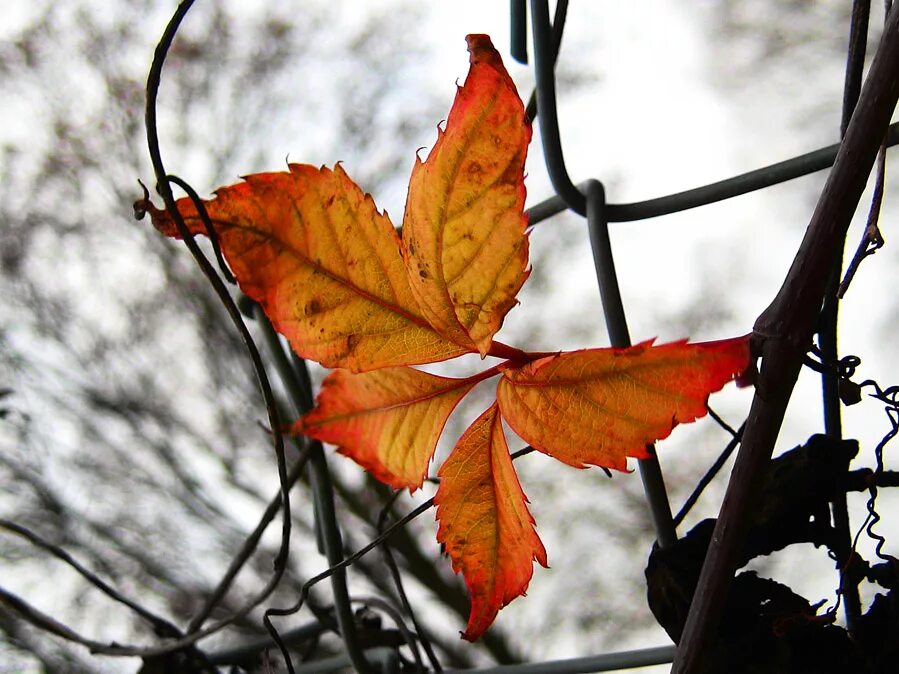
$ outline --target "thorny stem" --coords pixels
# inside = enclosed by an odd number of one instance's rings
[[[676,674],[694,674],[704,671],[748,528],[748,522],[801,365],[801,360],[809,345],[833,263],[866,183],[867,177],[899,96],[899,79],[896,75],[899,58],[899,12],[894,9],[890,14],[855,111],[835,162],[798,252],[780,290],[770,306],[762,313],[755,325],[756,353],[762,356],[762,365],[741,448],[730,480],[680,642],[672,671]]]

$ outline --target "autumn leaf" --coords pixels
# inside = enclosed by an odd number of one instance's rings
[[[353,374],[340,370],[331,373],[324,381],[314,409],[294,425],[293,431],[337,445],[339,452],[350,457],[383,482],[394,487],[416,489],[421,486],[441,432],[449,416],[457,404],[484,375],[466,379],[453,379],[425,373],[411,368],[388,368],[360,374]]]
[[[217,190],[215,199],[204,202],[226,258],[243,292],[259,303],[277,330],[287,337],[295,352],[329,367],[344,367],[354,371],[443,360],[473,350],[450,342],[435,331],[421,313],[411,292],[397,234],[386,215],[378,212],[370,196],[363,193],[338,164],[333,170],[292,163],[288,172],[261,173],[245,177],[244,182]],[[205,234],[205,228],[189,198],[176,203],[191,232]],[[177,230],[167,212],[146,205],[158,230],[169,236],[177,236]]]
[[[242,291],[259,303],[277,331],[285,335],[296,353],[335,370],[325,379],[314,407],[291,430],[333,444],[387,485],[414,490],[422,485],[441,433],[456,405],[478,382],[501,373],[496,402],[467,429],[440,470],[441,481],[436,497],[439,538],[471,593],[471,610],[464,637],[473,641],[483,634],[502,607],[526,591],[536,561],[545,566],[546,556],[509,455],[500,415],[531,446],[572,466],[596,465],[625,470],[628,456],[645,457],[647,443],[667,436],[674,426],[705,415],[708,396],[745,370],[749,361],[748,337],[697,344],[682,342],[656,346],[647,341],[629,349],[596,349],[548,355],[524,352],[493,340],[529,273],[523,168],[532,132],[513,84],[488,36],[469,35],[470,70],[426,161],[416,160],[411,176],[401,239],[389,219],[344,171],[290,163],[287,171],[249,175],[239,184],[220,188],[205,205],[218,241]],[[476,352],[506,361],[465,379],[440,377],[407,367]],[[168,237],[180,236],[171,217],[144,199],[135,204],[137,213],[150,212],[155,226]],[[193,202],[182,198],[176,205],[192,234],[208,233]]]
[[[627,349],[594,349],[564,353],[539,359],[519,368],[507,367],[498,386],[498,400],[503,416],[515,432],[536,449],[577,468],[593,465],[626,470],[626,456],[646,457],[646,444],[668,436],[675,425],[691,421],[706,414],[708,396],[739,375],[747,368],[749,357],[748,336],[728,340],[691,344],[682,341],[656,346],[648,341]]]
[[[514,469],[504,435],[498,407],[495,403],[465,431],[438,473],[442,479],[435,498],[439,525],[437,537],[451,558],[454,571],[462,574],[471,596],[470,616],[463,637],[471,641],[477,640],[493,622],[499,610],[515,598],[524,594],[532,576],[534,560],[547,567],[546,552],[534,528],[534,520],[527,508],[527,502]]]
[[[516,303],[515,296],[527,277],[528,244],[526,235],[524,165],[531,132],[521,100],[494,47],[486,35],[468,35],[471,68],[463,86],[459,88],[446,125],[424,163],[417,160],[412,173],[403,224],[403,240],[411,287],[427,319],[441,334],[457,344],[470,345],[485,355],[508,310]]]

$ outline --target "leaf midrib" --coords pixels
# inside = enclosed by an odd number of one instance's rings
[[[413,313],[397,304],[392,303],[369,292],[314,261],[269,231],[245,224],[240,224],[224,220],[215,219],[211,221],[217,226],[236,229],[256,235],[270,245],[278,248],[289,254],[301,263],[318,272],[365,300],[403,317],[422,328],[439,335],[443,338],[423,316]]]
[[[413,398],[382,406],[355,410],[342,414],[331,415],[317,423],[309,424],[308,428],[316,428],[333,423],[362,416],[384,413],[388,413],[393,410],[407,408],[433,399],[460,389],[473,387],[478,382],[473,382],[469,379],[460,379],[450,380],[450,384],[445,387],[436,390]]]

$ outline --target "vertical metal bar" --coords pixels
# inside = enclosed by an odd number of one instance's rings
[[[840,134],[844,136],[859,96],[863,74],[870,10],[870,0],[854,0],[851,13]],[[837,536],[835,553],[836,563],[840,573],[840,592],[844,602],[847,627],[852,634],[861,615],[861,603],[856,577],[850,568],[851,535],[846,493],[835,495],[831,504],[833,521]],[[838,360],[838,320],[839,302],[838,293],[843,261],[843,250],[842,245],[834,262],[832,274],[826,292],[820,316],[818,339],[822,362],[834,365]],[[821,375],[825,434],[836,441],[842,439],[841,404],[839,396],[839,374],[835,369],[825,368]]]
[[[620,348],[629,347],[631,343],[613,259],[607,221],[604,214],[605,200],[604,188],[599,181],[591,180],[586,183],[586,206],[589,235],[606,324],[612,346]],[[639,469],[658,543],[661,548],[671,547],[676,541],[677,537],[662,473],[653,446],[649,445],[647,449],[652,457],[638,461]]]
[[[850,29],[848,38],[846,72],[845,73],[840,131],[840,137],[845,136],[852,115],[860,95],[863,76],[867,37],[869,29],[870,9],[870,0],[853,0],[853,4],[850,19]]]
[[[572,182],[567,172],[562,151],[556,103],[554,69],[555,62],[552,33],[547,0],[531,0],[531,18],[534,43],[535,75],[536,81],[538,118],[545,160],[550,179],[555,190],[570,208],[581,215],[586,215],[586,201],[584,196]]]
[[[526,0],[510,0],[510,51],[513,58],[518,62],[524,64],[528,64],[527,39],[527,17]]]
[[[594,180],[587,183],[588,198],[573,184],[566,170],[562,151],[555,97],[554,66],[557,47],[553,47],[553,35],[547,0],[531,0],[539,121],[546,164],[554,188],[566,204],[578,213],[587,216],[597,275],[607,327],[612,345],[618,347],[630,347],[630,340],[614,267],[606,219],[604,214],[605,198],[602,184]],[[676,542],[676,534],[662,474],[653,447],[649,445],[648,450],[653,457],[639,461],[640,472],[649,505],[659,547],[669,547]]]
[[[568,0],[559,0],[556,5],[552,26],[552,59],[554,67],[560,50],[561,42],[565,24],[567,18]],[[537,89],[535,88],[532,92],[527,104],[525,113],[528,120],[532,123],[536,118],[538,113],[537,104]]]
[[[316,534],[319,550],[323,552],[330,566],[336,566],[344,560],[342,537],[336,515],[333,488],[322,444],[318,440],[309,444],[309,474],[313,500]],[[275,366],[278,371],[296,413],[305,413],[312,408],[312,392],[302,384],[310,382],[307,363],[301,359],[289,360],[275,331],[259,305],[254,306],[254,315],[261,329]],[[349,658],[357,672],[368,674],[372,671],[359,643],[352,606],[350,602],[345,569],[341,568],[330,576],[338,626]]]
[[[326,558],[330,566],[335,566],[344,561],[343,542],[336,516],[333,487],[328,469],[322,443],[315,441],[310,444],[310,480],[316,507],[316,514],[322,530]],[[362,651],[356,631],[354,614],[350,603],[345,568],[340,568],[331,575],[331,583],[334,596],[336,618],[347,653],[356,671],[362,674],[366,674],[372,671]]]

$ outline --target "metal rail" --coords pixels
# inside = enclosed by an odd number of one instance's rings
[[[608,227],[605,217],[605,193],[601,183],[592,179],[587,184],[586,192],[587,206],[587,224],[607,330],[613,347],[622,348],[632,346],[613,259]],[[672,547],[677,539],[666,489],[654,445],[647,445],[648,458],[639,460],[638,466],[658,544],[662,548]]]
[[[662,216],[711,204],[779,184],[829,168],[833,165],[840,145],[836,143],[802,155],[719,181],[687,190],[643,201],[617,204],[613,203],[606,204],[606,221],[611,222],[628,222]],[[534,225],[568,209],[568,204],[559,196],[555,195],[529,207],[529,225]],[[899,121],[889,126],[884,145],[891,148],[899,143]]]
[[[445,674],[476,674],[527,674],[587,674],[671,663],[675,654],[676,647],[672,645],[651,648],[609,653],[578,658],[484,668],[477,670],[445,670]]]

